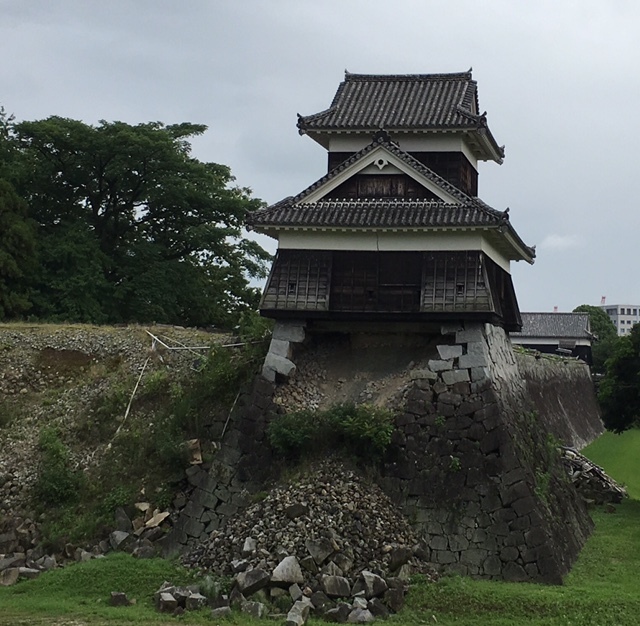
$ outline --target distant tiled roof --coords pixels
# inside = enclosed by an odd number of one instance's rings
[[[556,313],[540,312],[532,313],[522,312],[522,328],[521,332],[510,333],[510,336],[516,338],[520,337],[561,338],[570,338],[574,339],[583,338],[593,338],[590,331],[589,316],[587,313]]]
[[[314,191],[334,178],[347,168],[364,158],[377,147],[384,146],[388,151],[452,196],[463,202],[472,199],[439,175],[407,153],[403,151],[391,140],[386,132],[380,131],[374,137],[370,144],[344,161],[320,179],[295,196],[294,201],[300,202]]]
[[[478,114],[477,84],[469,73],[404,75],[371,75],[346,73],[344,81],[340,84],[329,109],[309,116],[299,116],[298,127],[301,133],[348,130],[374,130],[383,129],[389,131],[412,130],[476,130],[486,134],[490,144],[500,157],[504,156],[503,148],[498,146],[488,128],[485,114]]]

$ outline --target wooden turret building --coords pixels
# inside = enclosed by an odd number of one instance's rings
[[[278,239],[278,249],[260,306],[262,315],[278,319],[301,319],[311,325],[337,321],[405,322],[420,325],[454,319],[486,321],[510,331],[520,330],[522,324],[510,273],[510,261],[524,260],[532,264],[536,252],[522,241],[511,224],[508,213],[495,210],[477,198],[479,160],[501,163],[505,154],[489,130],[485,114],[479,114],[477,85],[470,73],[411,75],[363,75],[346,73],[328,110],[298,118],[299,133],[308,135],[328,151],[328,173],[300,193],[250,215],[249,227]]]

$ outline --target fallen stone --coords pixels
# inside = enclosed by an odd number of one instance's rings
[[[372,613],[367,609],[357,608],[352,610],[349,614],[347,619],[348,623],[369,623],[374,621],[375,619]]]
[[[185,606],[186,610],[191,611],[197,610],[203,607],[207,604],[207,598],[203,595],[199,593],[192,593],[186,598],[185,602]]]
[[[403,587],[398,586],[388,589],[383,598],[386,605],[389,609],[395,613],[401,611],[404,605],[405,597],[405,592]]]
[[[346,623],[350,614],[352,610],[351,605],[341,602],[334,608],[327,610],[323,617],[326,621],[338,623]]]
[[[345,598],[350,596],[351,592],[351,587],[348,580],[344,577],[340,576],[322,575],[320,582],[321,590],[330,598]]]
[[[317,565],[313,557],[309,555],[299,560],[301,567],[312,574],[317,574],[319,570]]]
[[[265,606],[263,603],[254,601],[245,601],[241,606],[241,611],[246,614],[250,615],[252,617],[257,619],[261,619],[265,615],[267,611]]]
[[[305,546],[309,553],[313,558],[315,562],[320,567],[332,553],[333,554],[334,550],[333,546],[329,540],[325,539],[316,540],[308,539],[305,542]]]
[[[393,572],[397,570],[411,559],[412,555],[412,550],[406,547],[394,547],[390,553],[390,558],[389,569]]]
[[[354,609],[358,608],[362,609],[366,609],[368,606],[368,602],[365,598],[364,596],[358,596],[353,598],[352,604],[352,608]]]
[[[112,549],[126,551],[135,541],[135,537],[128,533],[123,531],[116,530],[112,532],[109,536],[109,541]]]
[[[358,577],[351,593],[354,597],[360,592],[364,592],[364,597],[368,600],[382,595],[387,591],[388,586],[385,580],[380,576],[366,570],[363,570]]]
[[[288,590],[290,598],[295,602],[299,600],[303,597],[303,593],[301,588],[300,588],[299,584],[295,583],[290,585]]]
[[[309,515],[309,507],[300,503],[295,503],[285,508],[285,514],[288,518],[292,520],[304,515]]]
[[[295,556],[287,556],[279,563],[273,571],[271,578],[271,582],[275,584],[285,584],[288,586],[295,583],[300,584],[304,584],[304,578],[298,561]]]
[[[331,608],[335,608],[335,603],[323,592],[318,590],[311,595],[310,599],[316,612],[320,614],[324,613]]]
[[[115,521],[115,529],[121,531],[131,533],[133,529],[131,520],[125,511],[122,507],[118,507],[115,511],[114,515]]]
[[[231,561],[231,564],[230,564],[232,572],[235,574],[246,571],[249,565],[249,561],[246,559],[236,559]]]
[[[27,567],[19,567],[18,569],[20,579],[34,579],[40,576],[42,571],[38,569]]]
[[[383,619],[387,619],[390,613],[388,608],[380,598],[372,598],[368,603],[367,607],[374,617]]]
[[[286,626],[301,626],[306,623],[310,612],[310,607],[308,602],[300,601],[296,601],[288,613],[286,620]]]
[[[255,569],[240,573],[236,578],[237,589],[246,597],[267,586],[271,578],[269,573],[259,568],[255,568]]]
[[[242,556],[247,557],[251,556],[255,553],[257,548],[257,544],[255,539],[251,537],[247,537],[244,542],[242,550]]]
[[[9,568],[0,572],[0,586],[12,586],[18,581],[19,577],[19,568]]]
[[[232,612],[231,608],[228,606],[225,606],[212,609],[211,614],[212,619],[216,620],[219,619],[223,619],[231,616]]]
[[[159,526],[170,514],[168,511],[164,511],[155,515],[148,520],[145,524],[145,528],[154,528]]]
[[[171,593],[165,592],[160,592],[158,607],[161,612],[173,613],[178,606],[177,600],[175,598]]]
[[[124,592],[111,592],[109,602],[110,606],[128,606],[132,604]]]

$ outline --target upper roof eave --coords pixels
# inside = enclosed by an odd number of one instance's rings
[[[326,147],[325,135],[338,132],[374,132],[383,128],[389,132],[416,132],[451,131],[487,134],[486,148],[490,159],[500,162],[505,153],[495,140],[488,127],[485,113],[480,114],[478,108],[477,84],[469,72],[441,74],[381,75],[351,74],[347,72],[337,91],[329,108],[317,113],[305,116],[298,114],[298,126],[300,134],[307,134]]]

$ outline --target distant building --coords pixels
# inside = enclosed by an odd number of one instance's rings
[[[542,352],[577,357],[591,364],[591,343],[594,336],[591,332],[589,316],[587,313],[552,313],[546,312],[532,313],[522,312],[522,331],[510,333],[512,343]]]
[[[600,307],[605,311],[616,327],[617,333],[620,337],[630,332],[632,326],[640,321],[640,305],[624,304],[600,305]]]

